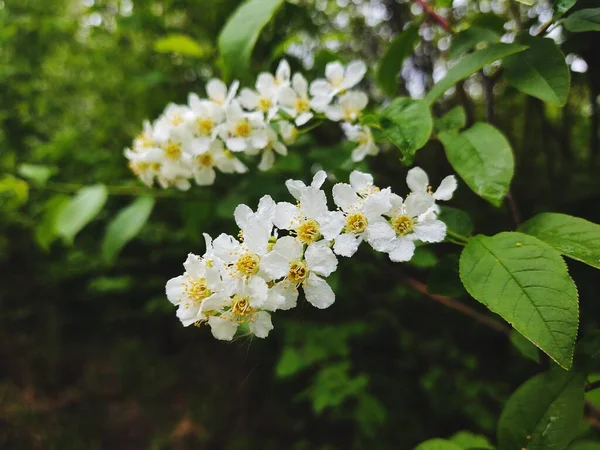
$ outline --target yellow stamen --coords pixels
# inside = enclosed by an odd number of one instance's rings
[[[393,228],[397,234],[402,236],[406,235],[412,231],[415,225],[413,220],[410,216],[406,215],[400,215],[392,219],[391,223]]]
[[[296,228],[296,232],[299,240],[303,243],[308,245],[309,244],[316,241],[320,238],[319,226],[317,222],[311,219],[305,221]]]
[[[211,119],[205,118],[198,118],[196,122],[199,132],[202,135],[211,135],[213,131],[214,127],[214,123]]]
[[[234,133],[237,137],[238,136],[246,138],[250,136],[252,130],[250,125],[248,121],[247,120],[243,120],[239,122],[235,125]]]
[[[346,216],[346,223],[345,227],[348,232],[353,233],[361,233],[365,231],[367,227],[368,221],[364,214],[360,213],[354,213]]]
[[[249,254],[245,254],[238,259],[236,263],[236,267],[239,272],[246,276],[250,276],[254,275],[258,272],[259,268],[259,260],[256,256]]]
[[[294,284],[298,284],[305,280],[308,277],[309,271],[304,261],[295,261],[290,264],[290,269],[289,269],[287,277],[290,282]]]
[[[213,166],[214,164],[214,160],[213,156],[209,153],[206,153],[202,154],[197,157],[199,165],[203,167],[207,167],[209,168]]]
[[[232,300],[233,300],[232,309],[231,309],[234,314],[239,317],[243,317],[248,315],[255,311],[250,306],[249,297],[243,297],[235,295]]]
[[[213,294],[208,287],[205,278],[201,278],[196,280],[191,280],[185,284],[185,293],[195,305],[200,304],[203,300]]]
[[[298,113],[305,113],[310,111],[310,105],[309,101],[303,98],[297,98],[295,108]]]
[[[177,143],[171,142],[166,146],[165,150],[166,156],[170,159],[177,159],[181,156],[182,150],[181,145]]]
[[[272,101],[268,98],[260,98],[258,106],[258,109],[264,112],[268,112],[272,106]]]

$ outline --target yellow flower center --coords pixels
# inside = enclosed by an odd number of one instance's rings
[[[391,223],[393,228],[398,235],[405,235],[409,233],[413,230],[414,226],[414,221],[410,216],[406,215],[400,215],[392,219]]]
[[[367,218],[361,213],[354,213],[346,216],[346,222],[345,227],[348,232],[353,233],[361,233],[365,231],[367,227],[368,223]]]
[[[260,98],[259,102],[258,107],[261,111],[265,112],[269,111],[272,106],[272,102],[271,99],[262,97],[264,98]]]
[[[170,159],[177,159],[181,156],[182,150],[181,145],[177,143],[171,142],[166,146],[165,150],[166,156]]]
[[[363,146],[369,143],[369,136],[365,133],[360,133],[358,141],[359,145]]]
[[[223,153],[223,155],[229,159],[234,159],[235,157],[231,151],[229,150],[224,150]]]
[[[214,164],[214,160],[213,156],[209,153],[200,154],[197,158],[199,165],[203,167],[212,167]]]
[[[305,221],[296,228],[296,232],[298,237],[301,242],[308,245],[309,244],[316,241],[320,238],[319,227],[318,223],[314,220],[310,219]]]
[[[185,292],[188,297],[196,304],[200,304],[203,300],[212,295],[212,292],[210,291],[204,278],[189,281],[185,286]]]
[[[213,120],[206,118],[198,118],[196,122],[199,132],[202,135],[211,135],[214,128],[214,124]]]
[[[294,284],[299,284],[307,278],[309,271],[304,261],[295,261],[291,263],[290,262],[290,266],[287,277],[290,282]]]
[[[234,130],[234,135],[246,138],[250,136],[252,130],[250,125],[248,121],[247,120],[243,120],[239,122],[238,122]]]
[[[173,126],[177,126],[184,122],[184,120],[182,116],[178,114],[175,114],[171,119],[171,123]]]
[[[300,113],[305,113],[310,111],[310,105],[309,101],[303,98],[297,98],[295,107],[297,112]]]
[[[236,295],[232,299],[233,303],[231,309],[234,314],[239,317],[243,317],[248,315],[253,312],[253,308],[250,307],[249,298],[247,297],[243,297]]]
[[[236,263],[236,267],[239,272],[247,276],[251,276],[256,274],[259,269],[259,260],[256,256],[249,254],[245,254],[239,258]]]

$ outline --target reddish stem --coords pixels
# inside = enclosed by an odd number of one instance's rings
[[[421,6],[421,7],[427,15],[441,26],[447,33],[453,33],[449,23],[447,19],[443,17],[436,13],[430,5],[424,0],[414,0],[414,2]]]

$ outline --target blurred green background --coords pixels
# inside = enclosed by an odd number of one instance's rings
[[[405,280],[429,283],[431,291],[457,298],[475,310],[489,314],[462,291],[456,271],[456,246],[445,244],[420,249],[412,264],[393,264],[364,246],[352,260],[343,260],[331,280],[338,300],[324,312],[303,304],[294,311],[274,314],[275,329],[266,340],[242,338],[228,344],[214,340],[207,328],[182,328],[163,292],[166,280],[181,273],[187,252],[203,252],[202,233],[235,232],[232,211],[241,202],[254,206],[266,192],[278,200],[289,200],[283,182],[290,177],[307,180],[321,167],[342,181],[354,167],[373,172],[378,184],[405,193],[405,171],[394,148],[356,166],[348,160],[353,144],[345,142],[337,124],[326,124],[306,134],[268,174],[253,169],[245,176],[219,175],[216,185],[183,193],[145,189],[128,170],[122,151],[140,130],[143,119],[156,117],[168,102],[185,103],[188,92],[203,93],[206,80],[221,74],[216,36],[239,1],[229,0],[0,0],[0,423],[0,447],[24,449],[348,449],[409,449],[422,440],[467,431],[493,438],[496,421],[506,399],[519,384],[544,366],[522,356],[505,334],[485,326],[416,292]],[[499,84],[495,88],[494,122],[510,139],[518,162],[513,194],[523,220],[540,211],[560,211],[600,222],[598,99],[600,92],[600,43],[598,35],[560,36],[574,73],[568,105],[560,110]],[[385,97],[373,85],[372,73],[393,35],[411,21],[424,19],[412,3],[389,0],[310,0],[285,3],[262,32],[252,58],[252,74],[274,69],[283,55],[310,79],[320,76],[328,60],[363,58],[372,70],[364,84],[377,102]],[[51,209],[85,185],[105,183],[111,195],[101,213],[68,245],[46,233]],[[460,26],[483,22],[509,32],[517,21],[525,28],[542,22],[551,5],[541,1],[530,7],[509,1],[455,1],[451,18]],[[449,38],[433,24],[421,26],[422,41],[403,71],[397,94],[421,95],[444,64]],[[140,193],[158,197],[149,222],[112,265],[103,261],[100,244],[108,222]],[[469,211],[477,233],[493,233],[514,227],[508,207],[494,209],[461,184],[451,205]],[[581,296],[581,334],[598,326],[597,276],[591,267],[568,261]],[[471,118],[485,118],[482,78],[475,76],[442,103],[438,115],[458,104],[467,105]],[[433,141],[416,156],[435,182],[451,172],[439,142]],[[23,170],[23,164],[43,165],[53,174],[47,183]],[[452,1],[430,1],[435,7],[448,8]],[[248,86],[252,77],[236,73]],[[181,34],[194,41],[182,44]]]

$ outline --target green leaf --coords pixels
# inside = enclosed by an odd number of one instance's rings
[[[469,215],[466,211],[456,208],[445,206],[440,207],[441,211],[438,218],[446,224],[448,229],[449,230],[461,236],[468,237],[474,232],[474,225]]]
[[[57,234],[68,244],[72,244],[73,241],[78,232],[82,230],[99,213],[106,201],[108,196],[107,190],[104,185],[99,184],[94,186],[83,187],[60,212],[57,217],[55,225]]]
[[[401,69],[404,61],[412,52],[419,38],[418,30],[418,26],[411,26],[396,36],[389,45],[379,64],[376,75],[376,79],[379,86],[386,94],[393,96],[397,94],[398,88],[397,76]]]
[[[580,440],[582,441],[578,441],[571,443],[572,444],[567,447],[567,450],[600,450],[600,442],[596,441],[586,440]]]
[[[505,79],[508,84],[527,94],[538,98],[546,102],[562,105],[566,104],[570,83],[570,72],[564,55],[552,39],[537,37],[526,34],[519,37],[516,42],[529,46],[528,50],[507,57],[503,62]]]
[[[431,439],[421,443],[413,450],[462,450],[462,447],[450,441],[444,439],[434,438],[436,439]]]
[[[431,268],[436,266],[439,262],[439,261],[435,253],[427,246],[420,246],[415,249],[415,252],[409,263],[411,265],[421,268]]]
[[[468,431],[461,431],[454,434],[449,440],[458,445],[464,449],[486,449],[493,450],[494,448],[490,443],[488,439],[484,436],[475,434]]]
[[[45,205],[43,214],[40,222],[35,230],[35,237],[36,241],[41,248],[47,251],[49,251],[51,245],[58,236],[56,229],[56,221],[59,214],[71,200],[69,196],[65,194],[57,194],[49,199]]]
[[[448,59],[454,59],[475,48],[478,44],[485,43],[495,43],[500,40],[500,36],[490,29],[476,26],[472,26],[458,33],[452,37],[452,41],[448,53]]]
[[[552,246],[564,255],[587,264],[600,270],[600,225],[588,221],[584,219],[564,214],[554,213],[540,213],[520,226],[520,231],[534,236]]]
[[[572,32],[577,32],[600,31],[600,8],[590,8],[588,9],[583,9],[575,12],[567,17],[564,21],[564,25],[566,29]]]
[[[115,218],[108,224],[102,245],[102,252],[104,260],[108,263],[112,263],[125,245],[138,234],[147,221],[152,211],[155,202],[152,197],[140,197],[119,212]]]
[[[564,371],[556,368],[548,372],[537,375],[527,381],[516,390],[507,402],[500,417],[498,425],[498,450],[511,450],[527,448],[529,450],[563,450],[577,433],[582,417],[584,401],[584,391],[585,375],[577,371]]]
[[[156,40],[154,44],[154,50],[160,53],[175,53],[186,56],[197,57],[201,57],[205,56],[207,52],[205,47],[202,46],[189,36],[181,34],[171,34],[167,36]]]
[[[26,203],[29,197],[29,186],[27,182],[12,175],[6,174],[0,178],[0,209],[9,210],[17,209],[21,206]]]
[[[456,171],[472,190],[495,206],[500,206],[509,189],[514,171],[514,159],[511,147],[504,135],[491,125],[484,123],[476,123],[469,129],[459,134],[446,132],[440,133],[438,137],[444,146],[448,160]]]
[[[555,18],[558,18],[562,16],[576,4],[577,0],[554,0],[553,5],[553,9],[555,13]]]
[[[283,0],[247,0],[238,7],[230,17],[219,35],[218,44],[222,60],[224,73],[228,78],[235,74],[243,74],[248,72],[252,52],[262,29],[271,19],[275,13],[283,3]]]
[[[55,174],[59,170],[54,166],[39,165],[23,163],[18,167],[17,171],[19,175],[30,180],[35,182],[43,186],[51,176]]]
[[[426,95],[425,100],[428,104],[432,104],[459,81],[464,79],[491,63],[512,54],[524,51],[527,47],[522,45],[497,43],[491,45],[486,48],[467,55],[460,59],[448,72],[444,78],[434,85],[430,92]]]
[[[567,369],[571,367],[578,326],[578,298],[577,289],[567,270],[567,266],[558,252],[538,239],[518,232],[504,232],[491,237],[479,235],[470,239],[460,256],[460,277],[469,294],[506,320],[525,337],[547,354],[562,367]]]
[[[384,135],[388,139],[394,143],[400,150],[403,156],[402,161],[408,165],[413,162],[416,151],[424,146],[427,142],[432,132],[433,126],[433,119],[428,106],[423,100],[419,100],[403,97],[398,97],[390,105],[380,112],[378,116],[375,116],[376,126]]]
[[[466,115],[464,110],[461,106],[456,106],[440,118],[434,120],[434,127],[436,134],[444,131],[458,131],[466,126]]]
[[[536,347],[528,340],[521,334],[517,330],[512,330],[510,336],[510,341],[519,352],[526,358],[538,363],[540,362],[540,357],[538,348]]]

